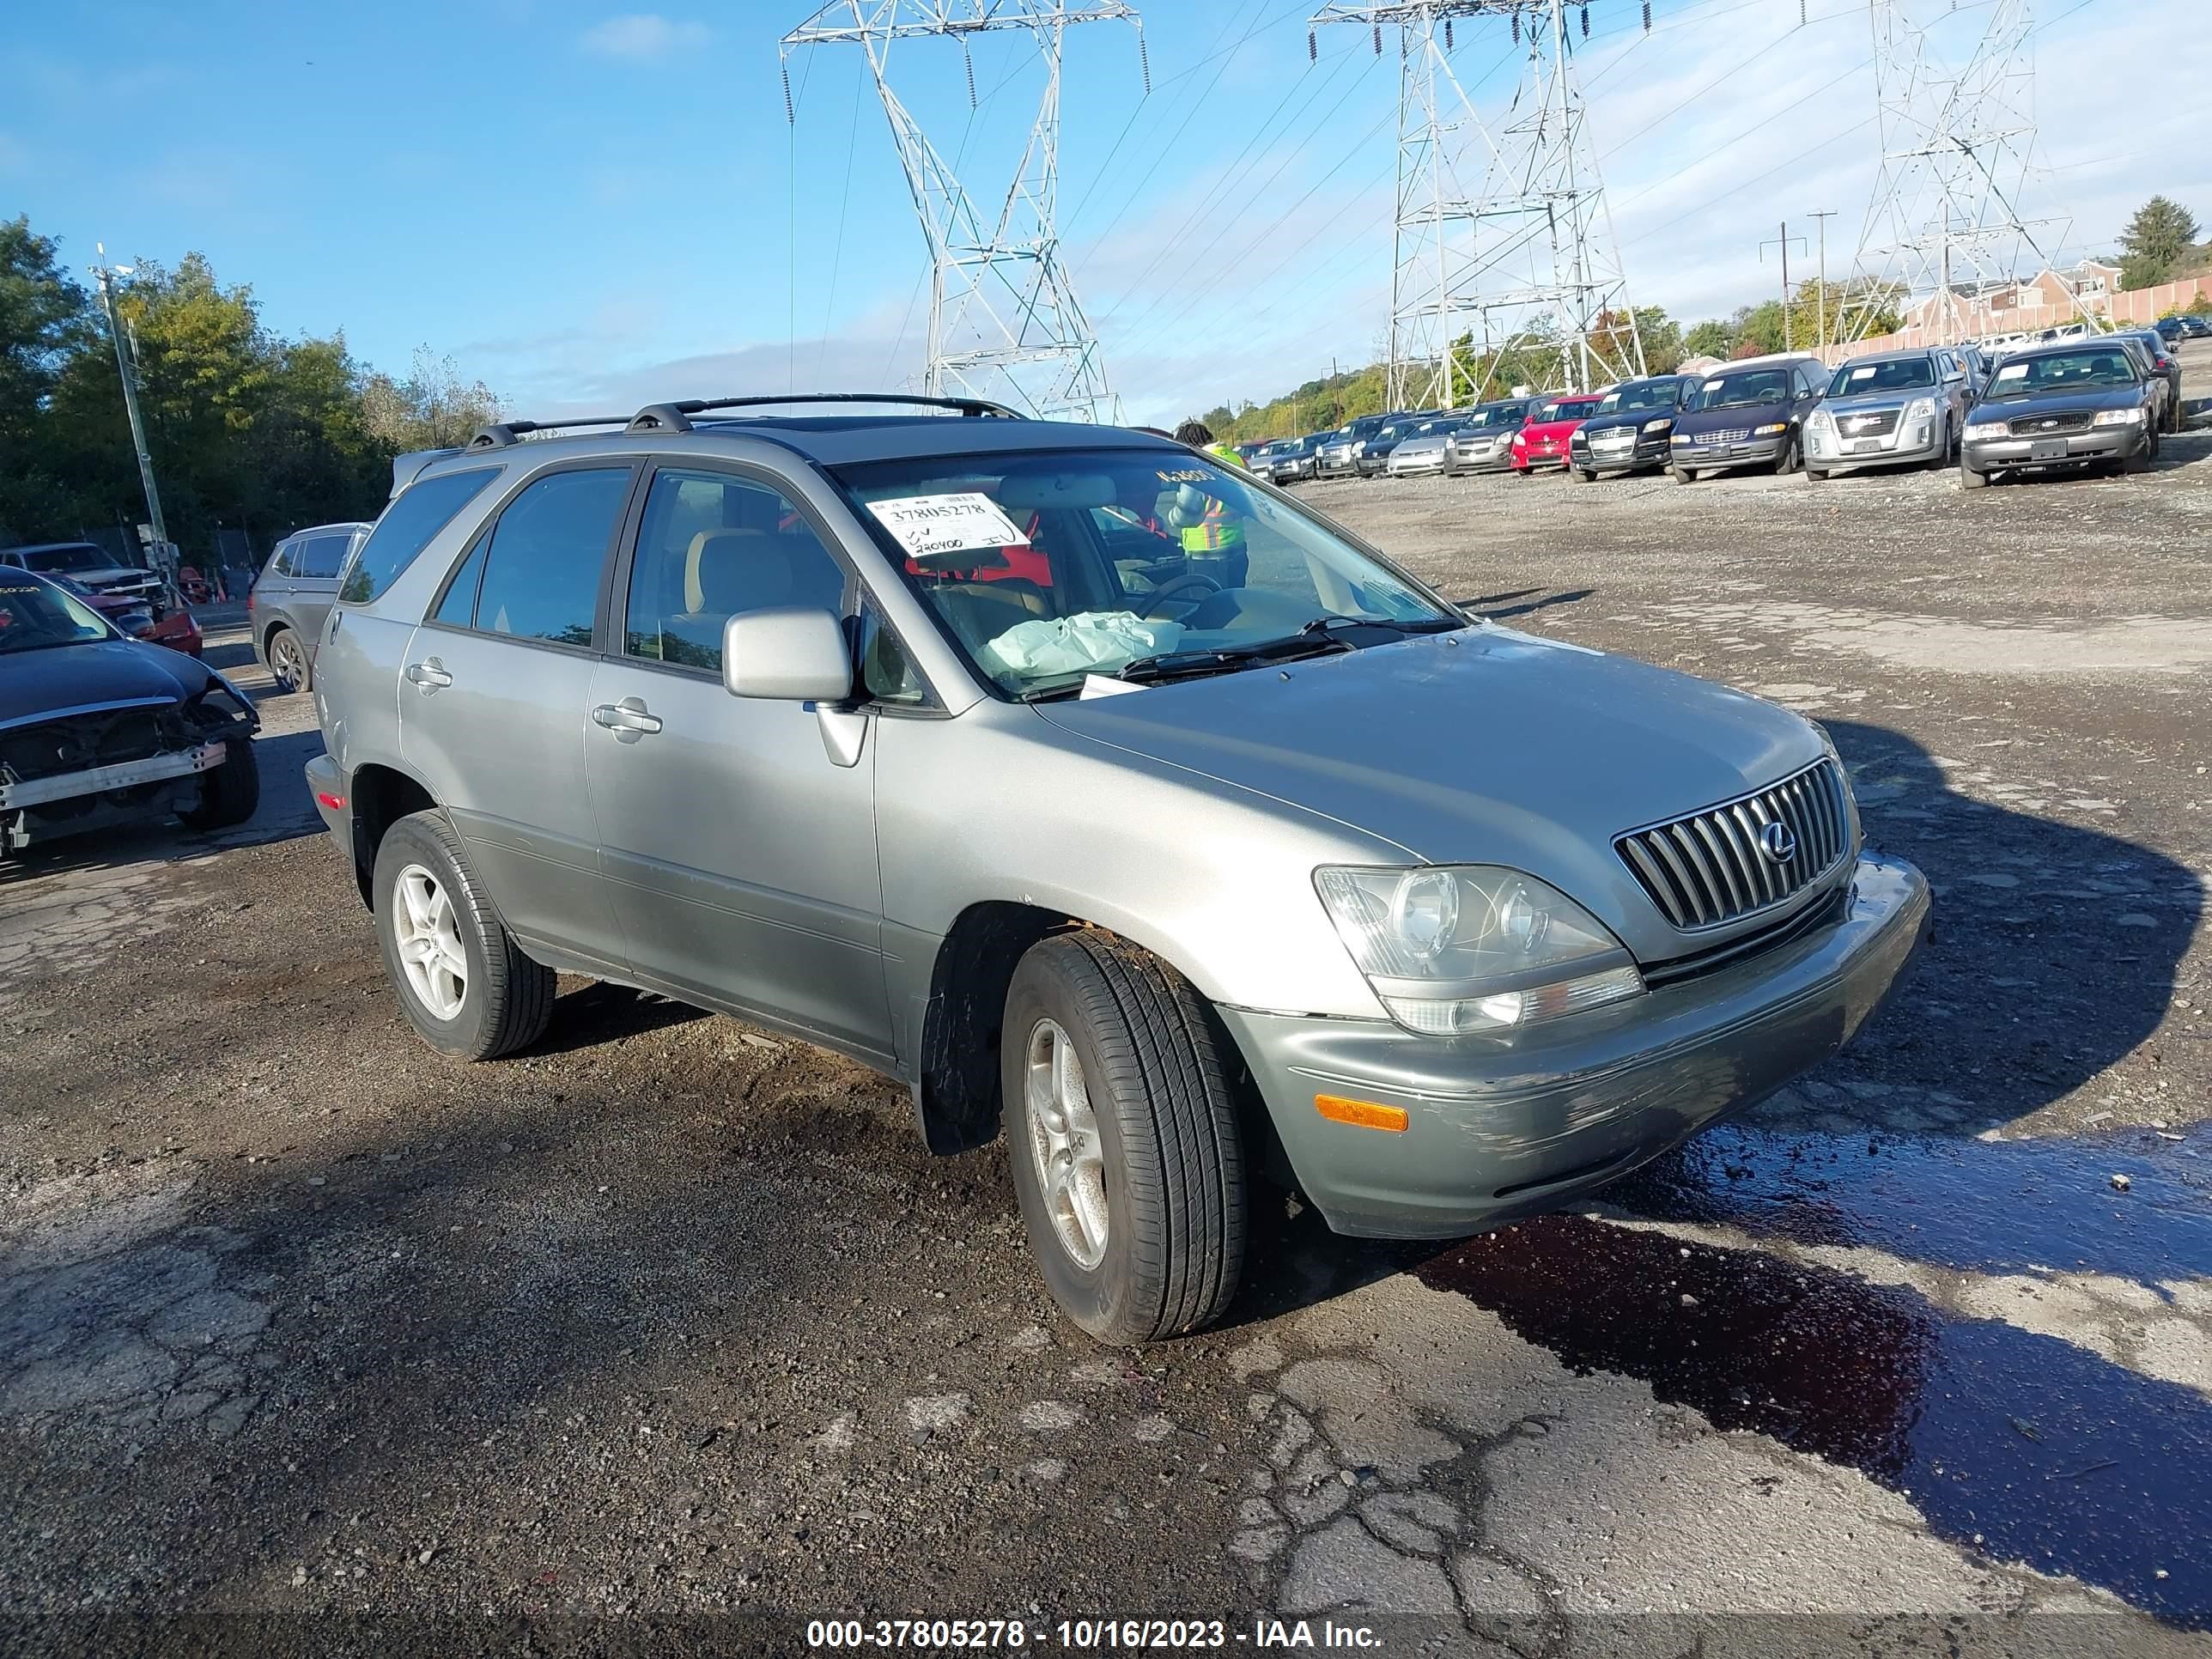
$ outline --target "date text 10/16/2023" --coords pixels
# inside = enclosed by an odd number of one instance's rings
[[[817,1649],[901,1648],[927,1650],[1007,1648],[1053,1647],[1081,1651],[1121,1651],[1219,1649],[1237,1645],[1260,1649],[1327,1649],[1374,1651],[1382,1649],[1382,1637],[1368,1626],[1322,1620],[1255,1618],[1248,1629],[1234,1627],[1224,1620],[1143,1620],[1078,1619],[1041,1622],[1035,1627],[1019,1619],[815,1620],[806,1626],[807,1644]]]

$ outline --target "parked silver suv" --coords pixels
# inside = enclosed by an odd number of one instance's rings
[[[483,1060],[531,1043],[554,1018],[556,970],[621,981],[807,1037],[908,1083],[927,1144],[949,1153],[1006,1137],[1027,1228],[1050,1289],[1078,1324],[1114,1343],[1195,1330],[1222,1313],[1239,1281],[1252,1189],[1263,1172],[1293,1183],[1344,1233],[1448,1237],[1560,1201],[1636,1166],[1832,1053],[1890,992],[1922,934],[1929,894],[1911,866],[1865,853],[1846,774],[1819,728],[1771,703],[1659,668],[1475,622],[1297,501],[1186,447],[1130,430],[1024,421],[984,404],[885,399],[687,402],[523,444],[511,425],[417,465],[347,569],[319,649],[316,695],[328,752],[307,768],[315,799],[356,871],[407,1018],[441,1051]]]
[[[1932,470],[1948,469],[1953,459],[1976,394],[1973,375],[1960,351],[1940,346],[1850,359],[1836,368],[1824,398],[1803,422],[1803,464],[1808,478],[1817,483],[1833,473],[1873,465],[1917,463]]]
[[[313,680],[314,652],[336,593],[342,568],[371,527],[362,523],[337,523],[295,532],[276,545],[247,595],[248,617],[257,658],[270,672],[280,693],[306,690]]]

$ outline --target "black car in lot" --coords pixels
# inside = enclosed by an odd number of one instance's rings
[[[2152,374],[2164,384],[2160,424],[2163,431],[2176,432],[2182,428],[2182,368],[2176,347],[2152,328],[2124,331],[2113,337],[2136,343]]]
[[[1595,413],[1575,428],[1570,439],[1569,471],[1578,482],[1591,482],[1604,474],[1623,473],[1666,465],[1669,459],[1676,417],[1696,399],[1705,381],[1695,374],[1668,374],[1626,381],[1607,392]]]
[[[2156,332],[2171,345],[2184,340],[2212,337],[2212,321],[2202,317],[2190,314],[2161,319],[2154,325]]]
[[[2074,337],[2025,349],[1998,364],[1984,398],[1969,412],[1959,459],[1962,487],[1977,489],[2004,473],[2037,473],[2117,464],[2127,471],[2146,471],[2159,451],[2158,416],[2164,403],[2159,386],[2124,343],[2108,337]]]
[[[1389,455],[1397,444],[1438,418],[1439,411],[1401,413],[1389,418],[1359,443],[1354,460],[1359,476],[1370,478],[1385,472]]]
[[[1780,355],[1733,362],[1706,374],[1692,402],[1676,416],[1669,441],[1668,475],[1678,483],[1689,483],[1705,472],[1752,465],[1765,466],[1778,475],[1795,471],[1802,455],[1802,423],[1825,392],[1829,372],[1823,361],[1808,355]]]
[[[225,828],[250,817],[258,803],[258,764],[251,740],[259,721],[251,700],[196,658],[127,637],[90,605],[39,574],[11,568],[0,571],[0,857],[57,837],[173,812],[194,829]]]
[[[1355,418],[1322,437],[1318,442],[1316,456],[1316,476],[1327,477],[1347,475],[1356,471],[1360,444],[1395,417],[1387,413],[1376,413]]]

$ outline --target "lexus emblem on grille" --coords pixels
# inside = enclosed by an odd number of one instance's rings
[[[1797,839],[1787,824],[1778,820],[1768,823],[1760,832],[1759,843],[1762,852],[1772,862],[1778,865],[1787,864],[1794,859],[1797,851]]]

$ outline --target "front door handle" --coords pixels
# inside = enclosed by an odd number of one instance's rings
[[[419,662],[408,665],[404,671],[405,678],[428,696],[442,687],[447,687],[453,684],[453,677],[444,666],[440,659],[434,656]]]
[[[618,740],[635,743],[642,735],[658,732],[662,730],[663,720],[650,713],[642,699],[631,696],[617,703],[598,705],[591,712],[596,725],[613,732]]]

